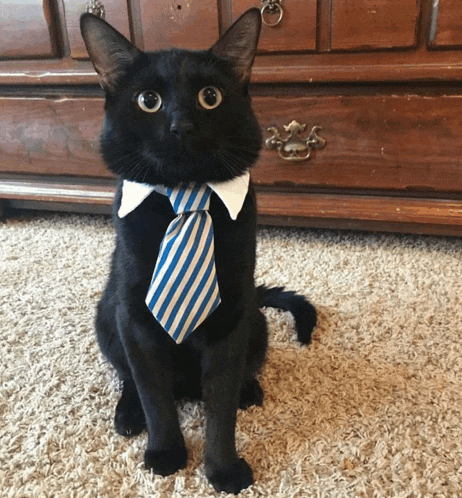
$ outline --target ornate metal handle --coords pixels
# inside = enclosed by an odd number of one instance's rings
[[[90,0],[90,1],[86,6],[86,12],[89,13],[93,14],[103,19],[105,18],[105,14],[106,14],[104,5],[98,0]]]
[[[278,25],[282,20],[284,12],[282,5],[283,0],[261,0],[261,8],[262,22],[269,27],[273,27]],[[273,18],[273,22],[267,20]],[[276,20],[274,20],[274,16],[277,16]]]
[[[284,139],[276,127],[270,127],[266,129],[274,134],[264,142],[268,148],[272,150],[276,149],[281,158],[288,161],[300,161],[309,160],[313,148],[322,148],[326,145],[326,140],[319,136],[317,132],[323,129],[319,126],[314,126],[311,130],[310,135],[306,138],[302,138],[299,134],[306,129],[306,124],[301,124],[294,120],[290,123],[283,126],[287,136]]]

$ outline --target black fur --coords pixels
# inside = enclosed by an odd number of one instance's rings
[[[203,399],[207,417],[205,455],[206,475],[216,490],[236,493],[253,483],[252,472],[246,461],[238,457],[235,447],[236,409],[262,404],[263,393],[256,377],[264,359],[267,347],[267,332],[265,319],[259,308],[265,305],[278,307],[294,313],[299,341],[308,344],[316,319],[315,309],[301,296],[278,288],[254,287],[256,211],[254,190],[251,186],[237,220],[233,221],[223,203],[213,193],[209,212],[213,220],[217,277],[222,303],[181,345],[175,344],[145,306],[145,299],[161,241],[168,226],[175,216],[167,197],[154,192],[138,207],[124,218],[118,217],[123,179],[174,186],[185,181],[211,182],[232,179],[253,165],[261,147],[260,129],[251,110],[247,88],[260,28],[260,12],[252,8],[208,51],[193,52],[174,50],[149,54],[140,52],[105,22],[87,14],[81,18],[82,33],[90,55],[106,92],[106,114],[101,143],[103,156],[109,168],[120,176],[113,212],[116,240],[109,279],[97,311],[96,327],[99,347],[116,369],[123,384],[123,392],[116,408],[115,429],[124,436],[136,435],[146,428],[149,436],[145,457],[146,467],[161,475],[168,475],[187,465],[187,451],[179,425],[175,401],[182,398]],[[211,84],[223,92],[223,102],[215,109],[207,111],[198,107],[197,96],[200,89]],[[136,96],[145,89],[155,89],[162,97],[162,106],[158,112],[146,113],[137,106]]]
[[[316,325],[317,318],[317,314],[313,305],[307,301],[305,297],[292,291],[286,291],[281,287],[276,287],[270,288],[262,285],[257,288],[259,307],[271,307],[280,309],[284,311],[289,311],[294,317],[298,340],[305,345],[310,344],[312,331]]]

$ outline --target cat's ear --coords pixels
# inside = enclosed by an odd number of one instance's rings
[[[256,8],[252,8],[239,17],[215,44],[211,49],[211,52],[220,57],[226,58],[232,62],[236,73],[242,83],[246,83],[250,78],[251,70],[255,56],[261,29],[261,15],[260,10]]]
[[[121,34],[105,21],[97,16],[86,13],[81,16],[80,21],[81,32],[89,55],[95,69],[99,75],[103,88],[109,91],[113,91],[121,76],[125,75],[125,69],[132,64],[143,53],[138,49]]]

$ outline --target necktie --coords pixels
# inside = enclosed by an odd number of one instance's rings
[[[215,266],[212,218],[207,211],[209,207],[211,190],[206,184],[191,183],[173,188],[167,188],[167,194],[177,216],[169,225],[160,247],[158,257],[146,299],[146,304],[160,324],[176,342],[180,343],[206,319],[219,305],[220,299]]]

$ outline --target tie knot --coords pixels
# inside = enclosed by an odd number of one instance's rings
[[[187,212],[204,211],[209,209],[210,198],[212,190],[205,184],[201,184],[193,182],[188,184],[181,184],[174,188],[167,188],[167,195],[176,214],[179,214]]]

